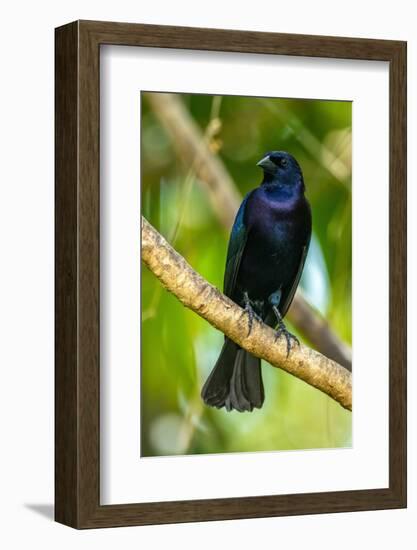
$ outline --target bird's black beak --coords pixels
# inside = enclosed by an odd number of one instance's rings
[[[270,160],[269,156],[265,156],[264,158],[260,160],[257,164],[257,166],[261,167],[265,172],[271,174],[275,174],[276,170],[276,165]]]

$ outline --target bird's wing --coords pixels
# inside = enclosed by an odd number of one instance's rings
[[[226,296],[233,298],[233,294],[244,248],[246,244],[248,235],[248,229],[244,223],[244,214],[248,199],[252,192],[249,192],[245,197],[237,213],[231,233],[229,242],[227,255],[223,289]]]
[[[297,272],[293,282],[292,286],[287,289],[284,289],[279,309],[283,318],[285,316],[291,304],[293,299],[300,280],[303,269],[308,251],[309,245],[309,240],[304,247],[303,247]]]

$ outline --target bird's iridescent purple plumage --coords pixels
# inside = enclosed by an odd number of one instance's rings
[[[224,281],[224,293],[242,307],[248,307],[248,300],[255,313],[268,325],[276,327],[277,321],[275,305],[280,317],[284,317],[290,306],[302,272],[310,241],[312,224],[310,206],[304,194],[305,188],[300,166],[290,154],[279,150],[267,154],[258,164],[265,171],[261,185],[246,195],[238,211],[231,234],[228,249]],[[260,361],[243,350],[226,338],[222,352],[202,391],[203,400],[209,405],[242,411],[263,406],[263,388],[260,373]]]

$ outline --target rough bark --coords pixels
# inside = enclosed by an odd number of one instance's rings
[[[301,344],[293,347],[288,357],[285,339],[275,340],[275,330],[254,319],[252,332],[248,336],[248,317],[246,312],[209,283],[191,267],[181,255],[177,253],[146,219],[142,217],[142,259],[167,290],[177,297],[183,305],[195,312],[246,350],[265,360],[273,366],[280,368],[322,391],[338,402],[346,409],[352,410],[352,399],[351,376],[349,371],[334,361]]]

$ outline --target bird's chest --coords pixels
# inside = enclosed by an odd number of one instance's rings
[[[296,218],[292,219],[285,216],[282,217],[270,215],[256,221],[251,228],[248,238],[248,247],[253,260],[259,260],[268,265],[271,271],[278,265],[282,268],[291,260],[292,252],[300,247],[301,225]]]
[[[303,207],[304,205],[302,200],[294,200],[281,203],[272,201],[267,197],[261,195],[254,203],[248,217],[249,227],[249,237],[252,242],[252,248],[255,254],[270,258],[272,262],[282,261],[282,257],[295,248],[297,248],[304,237],[306,221]]]
[[[249,231],[241,268],[241,276],[246,286],[259,295],[266,295],[291,282],[298,268],[302,249],[307,240],[307,229],[306,218],[303,214],[302,204],[287,205],[283,207],[259,201],[250,212],[248,218]]]

